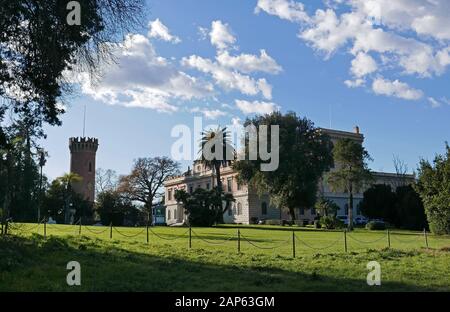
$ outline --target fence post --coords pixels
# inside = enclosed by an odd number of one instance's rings
[[[44,239],[46,239],[46,230],[47,220],[48,219],[44,218]]]
[[[388,244],[388,248],[392,247],[391,246],[390,233],[389,229],[388,228],[387,230]]]
[[[240,242],[241,244],[240,235],[240,229],[238,229],[238,253],[240,253],[241,249],[241,245]]]
[[[292,234],[292,244],[293,258],[297,257],[296,256],[296,252],[295,237],[295,231],[293,231]]]
[[[146,241],[148,245],[149,242],[149,226],[147,221],[146,228]]]
[[[191,224],[189,224],[189,249],[193,248],[192,247],[192,231]]]
[[[80,216],[79,225],[79,235],[81,236],[82,221],[82,219]]]
[[[426,229],[424,227],[424,234],[426,246],[426,248],[429,248],[428,242],[427,233]]]
[[[113,230],[112,220],[110,223],[110,239],[112,239],[112,228]]]
[[[347,245],[347,231],[348,230],[344,229],[344,242],[345,252],[347,253],[348,250]]]
[[[3,231],[3,235],[6,236],[8,231],[8,220],[6,217],[5,219]]]

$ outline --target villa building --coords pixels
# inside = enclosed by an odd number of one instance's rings
[[[221,175],[223,187],[225,192],[232,193],[236,201],[232,205],[232,209],[224,213],[224,221],[227,223],[250,224],[262,220],[276,219],[291,220],[287,212],[271,205],[269,195],[259,196],[255,190],[246,185],[240,185],[237,181],[237,173],[233,170],[231,166],[225,166],[221,168]],[[175,200],[174,195],[176,190],[183,189],[188,192],[192,192],[198,188],[211,189],[214,185],[215,177],[212,170],[196,160],[191,171],[190,169],[182,175],[169,179],[164,183],[165,189],[166,221],[168,225],[182,224],[187,218],[184,212],[182,205]],[[335,202],[340,208],[337,215],[346,215],[348,212],[348,194],[333,192],[323,178],[319,186],[319,195],[331,200]],[[399,175],[395,173],[372,172],[374,179],[374,184],[386,184],[390,185],[394,188],[399,185],[412,183],[415,178],[413,175]],[[349,132],[327,129],[320,129],[329,135],[333,143],[342,138],[349,138],[363,144],[364,137],[356,126],[353,132]],[[296,209],[296,219],[312,222],[317,215],[315,209],[299,209]],[[364,190],[359,191],[361,192],[354,195],[354,206],[353,217],[362,216],[359,208],[359,204],[363,198],[363,194]]]

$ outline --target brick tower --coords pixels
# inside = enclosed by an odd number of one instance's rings
[[[98,147],[98,139],[92,138],[69,138],[69,147],[71,154],[71,159],[70,172],[80,175],[82,178],[82,182],[73,183],[72,187],[74,191],[82,195],[84,199],[90,202],[94,202],[95,198],[95,182],[96,160],[96,154]]]

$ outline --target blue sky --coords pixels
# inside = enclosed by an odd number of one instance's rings
[[[48,139],[42,143],[51,155],[44,172],[54,178],[69,170],[68,138],[82,135],[83,109],[87,108],[86,135],[99,138],[100,145],[97,157],[97,167],[116,170],[119,174],[129,173],[134,158],[169,155],[175,139],[170,136],[173,126],[180,124],[193,125],[193,116],[204,116],[204,123],[227,125],[259,112],[279,109],[283,112],[293,111],[312,120],[318,126],[350,131],[358,124],[366,138],[365,146],[374,159],[370,165],[373,170],[393,171],[393,154],[404,160],[413,171],[421,157],[429,159],[444,150],[444,142],[450,139],[450,75],[450,5],[446,1],[400,0],[390,7],[385,0],[374,0],[371,7],[359,0],[298,1],[278,0],[184,0],[149,0],[148,27],[125,38],[126,49],[116,50],[121,64],[117,68],[105,67],[104,79],[92,87],[86,76],[80,75],[76,81],[81,85],[79,94],[65,103],[67,108],[62,127],[47,127]],[[424,8],[420,11],[411,9],[411,1]]]

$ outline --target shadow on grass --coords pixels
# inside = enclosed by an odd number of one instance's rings
[[[426,288],[399,282],[385,282],[380,288],[368,287],[364,275],[361,279],[332,276],[319,272],[295,272],[264,264],[264,259],[253,256],[246,256],[248,261],[255,261],[254,265],[243,264],[239,262],[242,258],[238,255],[231,257],[230,264],[223,265],[208,261],[203,261],[201,252],[188,255],[161,252],[157,255],[148,254],[121,248],[118,242],[106,242],[86,237],[51,237],[45,240],[39,235],[34,235],[29,238],[17,237],[0,238],[0,291],[291,291],[393,291],[432,291],[432,288]],[[66,283],[66,266],[69,261],[77,261],[81,264],[82,276],[82,287],[69,287]],[[281,258],[289,266],[302,266],[302,259]],[[224,257],[224,253],[216,256]]]

